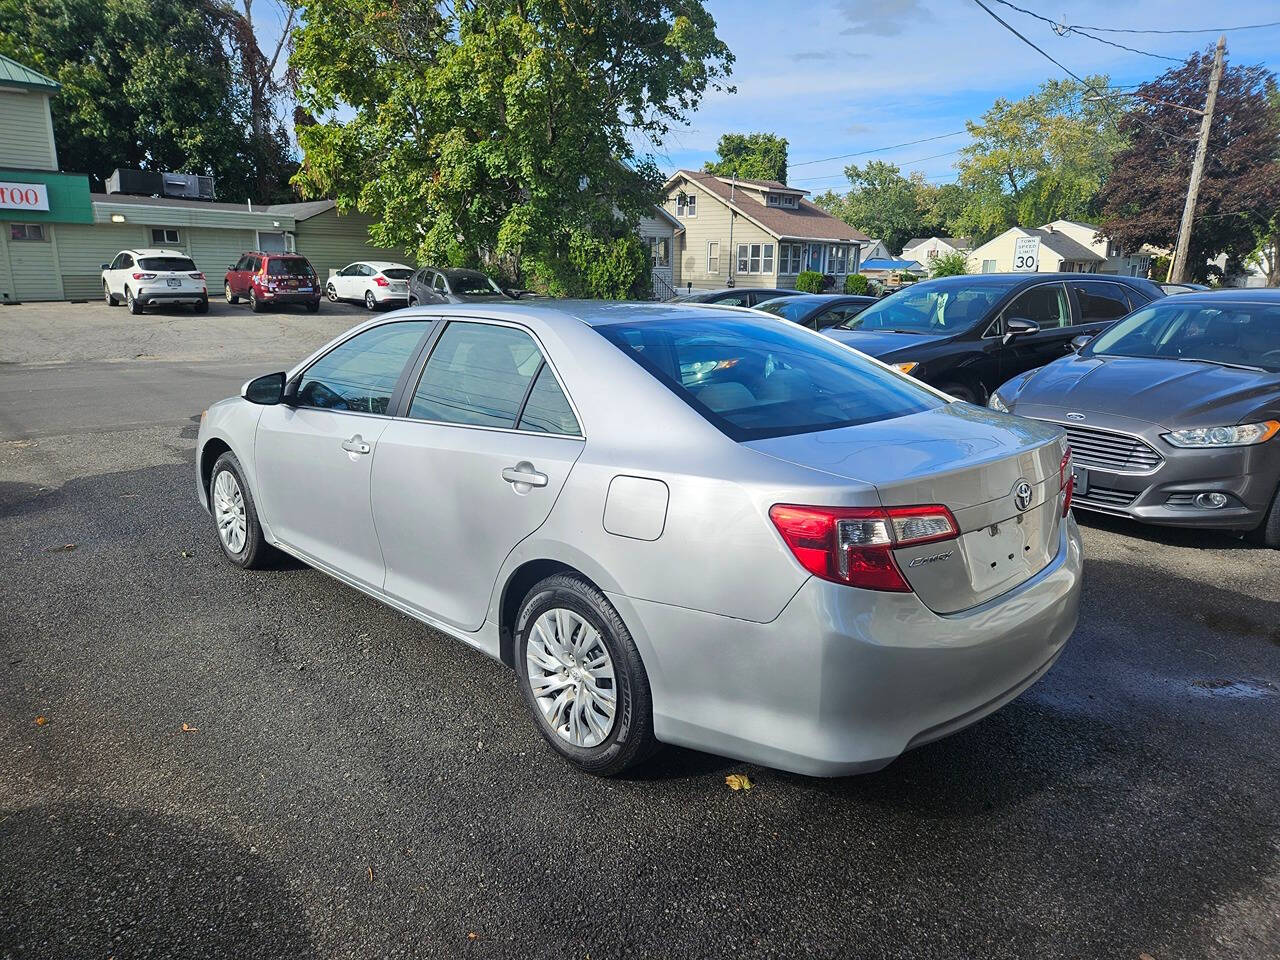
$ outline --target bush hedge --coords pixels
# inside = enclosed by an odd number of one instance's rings
[[[823,289],[825,280],[824,275],[816,271],[807,270],[800,273],[797,277],[795,284],[795,289],[809,293],[821,293]]]
[[[844,294],[866,295],[870,288],[870,282],[866,276],[859,274],[853,274],[846,276],[844,283]]]

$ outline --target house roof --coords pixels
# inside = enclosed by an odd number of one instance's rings
[[[332,200],[317,200],[309,201],[268,205],[265,209],[269,212],[283,214],[292,217],[296,220],[306,220],[335,208],[337,203]]]
[[[735,210],[778,238],[792,238],[864,243],[869,239],[866,235],[801,197],[795,210],[767,206],[755,198],[750,191],[734,191],[732,202],[730,198],[731,187],[729,183],[712,174],[679,169],[666,184],[668,191],[677,180],[683,178],[695,183]],[[759,186],[772,181],[749,181]],[[739,185],[747,181],[738,180]]]
[[[1042,228],[1012,228],[1027,235],[1040,237],[1042,246],[1048,248],[1065,260],[1076,261],[1103,262],[1105,258],[1086,246],[1058,231],[1047,230]]]
[[[0,86],[14,86],[30,89],[53,91],[60,89],[60,83],[7,57],[0,55]]]
[[[958,251],[969,251],[972,247],[972,242],[968,238],[956,237],[928,237],[912,238],[904,244],[903,251],[908,250],[932,240],[937,240],[948,245]]]
[[[736,184],[766,189],[772,192],[783,192],[804,195],[808,195],[811,191],[792,187],[775,180],[762,180],[737,177]],[[715,175],[722,182],[726,184],[735,183],[734,178]]]
[[[859,270],[924,270],[923,266],[919,262],[912,259],[873,258],[862,262]]]
[[[256,204],[251,207],[247,202],[219,202],[170,197],[141,196],[128,194],[107,194],[95,193],[90,195],[92,202],[154,207],[171,207],[201,210],[211,210],[284,216],[297,220],[305,220],[333,209],[336,205],[333,200],[325,200],[267,205]]]

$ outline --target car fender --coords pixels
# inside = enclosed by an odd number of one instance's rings
[[[195,465],[197,490],[200,503],[207,510],[209,506],[207,489],[204,482],[206,471],[211,469],[216,455],[207,458],[206,449],[211,441],[216,440],[225,445],[236,457],[245,475],[244,480],[249,486],[251,495],[256,494],[257,489],[256,466],[254,452],[257,425],[264,408],[235,396],[216,403],[203,413],[197,439]],[[265,533],[268,528],[268,519],[259,515]]]

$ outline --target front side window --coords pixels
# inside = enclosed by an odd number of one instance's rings
[[[1138,310],[1101,333],[1080,352],[1082,356],[1111,356],[1161,358],[1253,367],[1272,372],[1280,371],[1280,304],[1251,302],[1211,303],[1189,303],[1178,294]]]
[[[454,322],[447,327],[432,351],[414,395],[409,415],[415,418],[447,423],[513,429],[518,421],[527,392],[543,361],[539,348],[527,333],[515,328],[482,323]]]
[[[1064,284],[1054,283],[1034,287],[1019,295],[1004,311],[1004,318],[1018,318],[1032,321],[1038,324],[1042,330],[1069,326],[1071,322],[1070,308]]]
[[[1129,313],[1129,307],[1122,288],[1118,285],[1102,281],[1083,281],[1073,284],[1081,312],[1081,323],[1087,323],[1114,320]]]
[[[441,293],[446,292],[446,284],[443,276],[438,273],[434,275],[432,282],[433,289]]]
[[[175,228],[151,228],[151,242],[159,245],[180,243],[180,237],[179,230]]]
[[[619,323],[594,328],[729,437],[739,442],[830,429],[895,418],[942,406],[944,402],[922,387],[825,338],[816,337],[797,327],[759,319],[692,318],[635,324]]]
[[[294,400],[298,406],[387,415],[391,396],[406,364],[416,353],[423,337],[432,326],[432,320],[414,320],[383,324],[353,336],[316,361],[300,378]]]
[[[720,245],[719,241],[709,241],[707,249],[707,273],[712,274],[718,274],[720,271]]]

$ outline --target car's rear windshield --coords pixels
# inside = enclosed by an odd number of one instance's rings
[[[758,305],[756,308],[798,323],[803,323],[805,317],[818,305],[806,298],[781,297],[777,299],[766,301]]]
[[[138,265],[142,270],[157,272],[196,272],[197,268],[191,258],[172,256],[163,256],[159,257],[146,257],[138,259]]]
[[[381,271],[385,277],[396,280],[406,280],[412,275],[413,271],[407,268],[388,268]]]
[[[461,295],[488,295],[502,293],[499,287],[488,277],[482,274],[454,274],[449,277],[449,283],[453,293]]]
[[[941,406],[945,402],[924,388],[841,345],[796,326],[773,320],[716,316],[604,325],[595,329],[732,439],[743,441],[819,431],[900,417]]]
[[[1011,288],[1007,285],[975,280],[962,283],[951,281],[925,281],[903,289],[876,303],[841,325],[842,329],[869,331],[951,335],[968,330],[987,317],[992,309]]]
[[[298,257],[284,257],[282,258],[269,258],[267,266],[267,274],[275,276],[303,276],[310,275],[312,271],[310,264],[306,259]]]
[[[1195,299],[1195,295],[1177,295],[1160,300],[1117,322],[1097,337],[1080,352],[1086,356],[1113,356],[1187,360],[1231,366],[1253,367],[1272,372],[1280,371],[1280,303],[1242,302],[1207,302]]]

